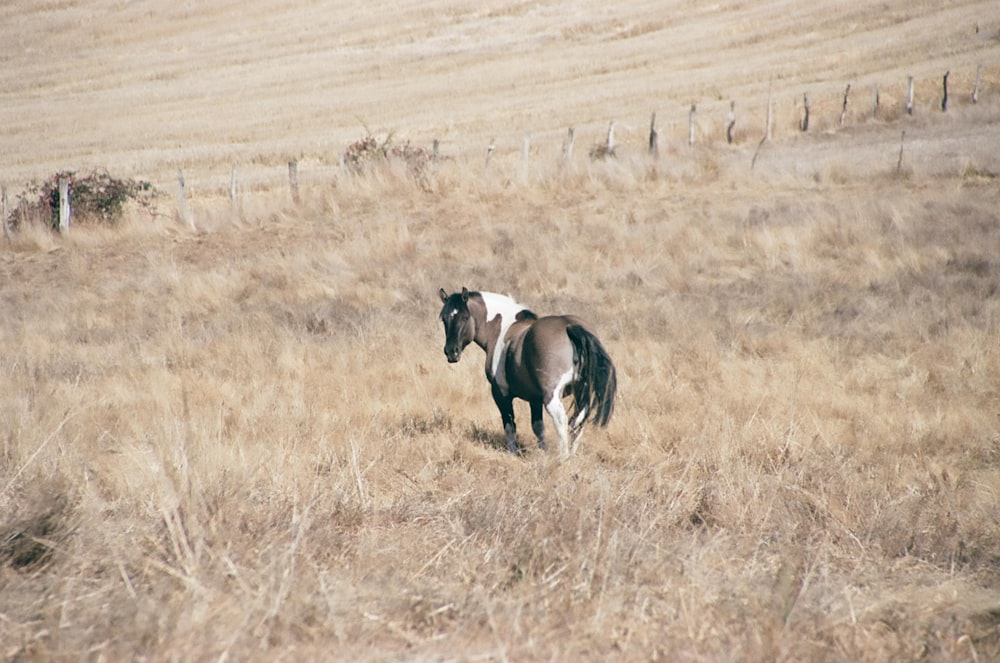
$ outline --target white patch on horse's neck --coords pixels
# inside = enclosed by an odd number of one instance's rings
[[[515,322],[517,314],[527,308],[507,296],[489,292],[480,292],[485,304],[487,322],[492,320],[499,315],[501,319],[501,325],[498,338],[495,344],[493,354],[490,358],[491,374],[498,379],[502,387],[506,390],[506,382],[503,376],[498,373],[500,369],[500,360],[506,349],[507,344],[505,339],[510,326]]]
[[[512,322],[518,312],[523,311],[526,307],[517,303],[512,297],[490,292],[480,292],[485,304],[487,315],[486,320],[490,321],[498,315],[502,315],[504,319],[504,323],[507,324],[508,317]]]

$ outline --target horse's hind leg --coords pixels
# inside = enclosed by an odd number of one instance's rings
[[[543,406],[542,400],[530,401],[531,421],[532,430],[538,441],[539,446],[543,451],[547,449],[544,433]]]
[[[544,406],[552,419],[559,437],[560,451],[560,457],[566,459],[570,455],[570,451],[568,429],[568,417],[562,402],[558,396],[555,396]]]

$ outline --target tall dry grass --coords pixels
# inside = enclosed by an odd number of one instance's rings
[[[1000,47],[992,2],[646,3],[563,2],[486,8],[474,3],[400,2],[390,22],[376,3],[97,1],[0,5],[0,103],[0,179],[14,197],[20,184],[62,170],[100,168],[153,181],[166,192],[159,217],[134,216],[117,229],[76,225],[63,237],[31,224],[0,245],[0,655],[6,660],[672,660],[1000,660],[999,518],[1000,398],[996,62]],[[528,434],[521,457],[505,454],[502,431],[475,352],[455,367],[443,362],[436,290],[464,286],[511,293],[540,312],[571,311],[590,319],[618,365],[621,398],[609,430],[588,430],[578,455],[564,465],[535,449]],[[419,183],[396,169],[348,178],[332,164],[369,127],[425,146],[440,138],[445,161]],[[196,233],[176,223],[172,193],[178,168],[185,170]],[[584,155],[615,119],[618,159],[589,163]],[[282,172],[290,158],[300,159],[303,201],[290,205]],[[652,164],[643,149],[651,110],[658,112],[662,159]],[[752,164],[770,88],[774,134]],[[900,111],[906,76],[916,76],[917,110],[912,118]],[[940,77],[949,68],[954,102],[946,115],[937,111]],[[233,164],[241,174],[242,204],[232,209],[226,196]],[[730,100],[737,101],[736,144],[721,142]],[[576,160],[557,162],[569,126],[577,128]],[[978,64],[984,64],[982,99],[973,107],[967,93]],[[698,104],[697,147],[687,149],[687,109]],[[810,134],[798,132],[803,92],[813,103]],[[845,128],[838,123],[842,90],[854,87]],[[881,115],[869,117],[872,87],[880,88]],[[520,159],[524,134],[531,133],[530,161]]]
[[[240,217],[211,195],[192,202],[201,231],[192,235],[165,217],[134,220],[117,229],[76,228],[63,237],[28,228],[3,248],[0,339],[0,639],[5,659],[335,660],[987,660],[1000,656],[1000,522],[996,508],[1000,479],[1000,310],[996,223],[1000,200],[990,166],[898,175],[890,167],[819,164],[807,175],[777,165],[800,163],[813,149],[774,147],[771,170],[749,172],[749,151],[705,151],[652,165],[641,159],[544,167],[521,180],[520,163],[444,162],[428,188],[392,171],[312,185],[298,208],[262,193],[248,196]],[[587,431],[579,455],[564,464],[536,449],[522,425],[523,456],[509,456],[477,355],[451,367],[442,358],[436,289],[464,286],[510,292],[540,312],[573,311],[592,321],[619,367],[620,400],[610,429]]]

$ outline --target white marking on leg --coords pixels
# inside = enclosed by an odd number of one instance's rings
[[[553,397],[545,406],[547,411],[552,419],[559,437],[560,453],[560,457],[564,459],[568,458],[570,452],[568,434],[568,418],[561,400],[557,397]]]
[[[569,425],[568,416],[563,405],[561,398],[565,388],[573,379],[574,373],[572,369],[563,374],[550,395],[550,400],[545,406],[552,419],[559,436],[560,446],[560,456],[564,459],[570,455],[569,434],[568,429]]]

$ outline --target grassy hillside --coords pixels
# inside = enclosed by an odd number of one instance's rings
[[[844,85],[853,83],[852,120],[866,116],[874,85],[879,87],[885,116],[900,113],[907,76],[915,76],[917,112],[925,116],[939,106],[941,77],[949,69],[956,103],[970,94],[977,65],[984,66],[984,86],[994,89],[1000,80],[1000,24],[992,1],[950,3],[898,1],[879,3],[786,0],[761,3],[630,2],[618,7],[588,0],[494,4],[402,1],[390,7],[323,2],[211,1],[190,5],[160,0],[94,0],[63,2],[12,2],[0,7],[1,70],[0,181],[12,187],[58,170],[104,167],[171,183],[178,167],[225,181],[231,165],[281,164],[295,156],[335,162],[346,145],[371,131],[390,132],[426,147],[437,137],[448,155],[481,157],[492,138],[499,152],[519,153],[527,133],[543,157],[555,154],[569,126],[587,143],[601,139],[609,121],[617,120],[620,141],[644,144],[651,112],[657,111],[665,143],[685,143],[689,105],[697,103],[706,138],[721,142],[731,100],[737,103],[738,138],[756,143],[763,128],[768,88],[772,88],[776,136],[794,135],[804,92],[811,96],[816,129],[837,124]]]
[[[867,3],[653,4],[527,3],[501,8],[431,2],[396,4],[392,12],[311,4],[135,2],[12,3],[0,8],[1,77],[0,175],[14,199],[26,182],[61,169],[101,168],[156,181],[165,192],[155,217],[137,209],[115,228],[78,222],[63,236],[29,223],[0,244],[0,654],[6,660],[651,660],[982,661],[1000,658],[1000,242],[998,30],[992,4]],[[539,313],[572,312],[590,320],[618,366],[620,400],[608,430],[587,430],[578,455],[565,463],[534,448],[523,403],[517,407],[524,453],[509,455],[475,347],[455,366],[444,361],[436,291],[464,286],[511,293]],[[368,131],[424,147],[439,137],[445,159],[416,177],[398,162],[355,175],[337,166],[341,152]],[[177,222],[172,178],[184,168],[196,231]],[[304,181],[299,205],[288,200],[285,162],[298,157]],[[618,158],[587,158],[614,118]],[[649,114],[656,110],[661,134],[659,160],[644,154]],[[907,74],[918,77],[914,116],[899,110]],[[730,99],[737,100],[737,141],[726,145],[723,132]],[[940,76],[950,67],[954,98],[947,113],[940,112]],[[813,129],[797,131],[803,91],[812,99]],[[760,146],[769,86],[774,108],[773,138]],[[242,174],[239,207],[226,198],[232,166]],[[698,104],[697,144],[686,145],[689,104]],[[574,159],[559,160],[569,126],[578,130]],[[984,64],[979,104],[967,98],[978,63]],[[871,88],[878,83],[884,116],[869,117]],[[845,83],[854,91],[844,127],[838,121]]]

